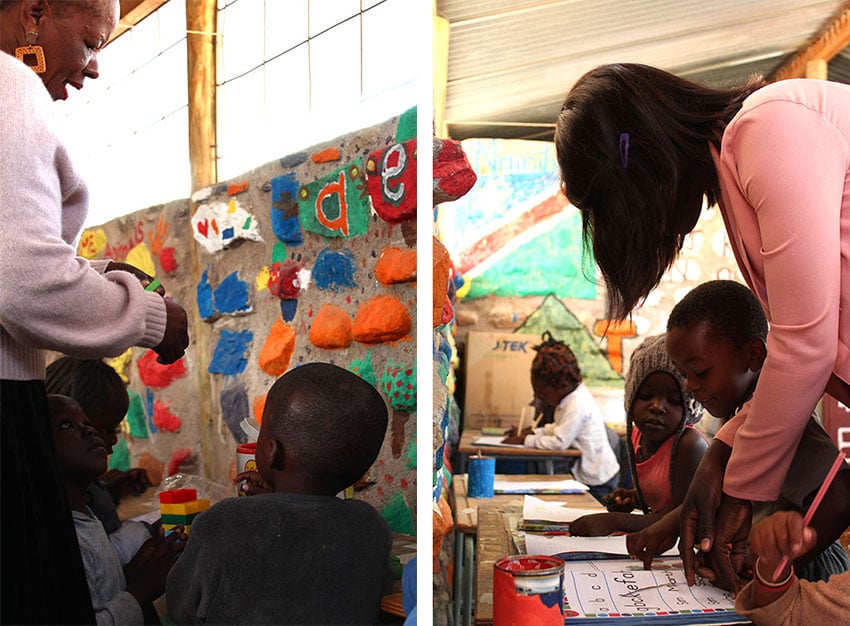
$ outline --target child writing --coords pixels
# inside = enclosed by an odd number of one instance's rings
[[[778,578],[774,578],[775,571],[783,557],[795,558],[811,550],[817,540],[817,533],[813,528],[803,525],[803,517],[796,511],[776,512],[754,525],[749,538],[751,548],[758,558],[753,568],[754,580],[746,585],[736,597],[735,610],[757,626],[801,626],[812,621],[814,615],[821,626],[837,626],[846,624],[850,615],[850,571],[833,575],[828,582],[820,581],[814,583],[798,579],[792,567],[786,566]]]
[[[582,381],[582,376],[576,357],[565,343],[554,339],[548,331],[543,333],[541,344],[533,347],[537,353],[531,365],[531,378],[535,406],[544,413],[554,411],[553,422],[534,428],[526,428],[519,434],[514,427],[509,432],[503,443],[523,444],[527,447],[555,450],[564,450],[571,446],[578,448],[583,454],[573,465],[571,472],[577,480],[587,485],[591,494],[600,501],[614,490],[618,483],[620,467],[607,435],[604,420],[595,399]]]
[[[180,527],[166,539],[158,529],[156,536],[149,538],[139,553],[123,568],[100,522],[86,505],[85,499],[88,485],[106,470],[107,462],[106,446],[76,401],[66,396],[48,394],[48,403],[51,419],[51,432],[69,500],[97,624],[158,624],[159,620],[152,602],[164,592],[167,573],[185,544],[186,536]]]
[[[272,491],[254,496],[224,499],[194,519],[188,546],[168,577],[166,596],[170,617],[178,624],[205,623],[228,624],[375,624],[379,621],[381,596],[392,588],[390,553],[392,538],[387,523],[370,504],[357,500],[341,500],[334,495],[364,475],[375,460],[383,442],[388,421],[386,404],[375,388],[348,370],[326,363],[308,363],[289,371],[276,381],[268,392],[256,450],[257,470]]]
[[[724,420],[746,411],[746,404],[753,392],[766,356],[767,320],[757,299],[746,287],[736,282],[719,280],[701,284],[688,293],[672,310],[667,325],[666,343],[668,353],[685,380],[686,389],[713,415]],[[817,580],[850,568],[850,560],[842,547],[835,541],[850,523],[850,469],[846,468],[839,472],[812,522],[819,539],[812,549],[796,558],[794,565],[800,577]],[[823,428],[812,418],[807,425],[777,502],[753,503],[752,516],[760,519],[778,509],[805,511],[816,493],[838,451]],[[648,568],[653,556],[673,546],[680,529],[679,510],[674,510],[645,530],[627,537],[628,553],[643,560]],[[739,587],[735,574],[744,570],[745,545],[737,545],[730,563],[708,562],[699,566],[695,573],[733,590]],[[732,448],[716,437],[711,443],[703,462],[720,463],[724,469]],[[718,498],[722,484],[716,486]]]
[[[701,419],[703,409],[684,388],[682,379],[666,352],[664,334],[646,338],[632,354],[625,384],[625,402],[629,459],[632,474],[635,478],[635,488],[630,490],[618,489],[608,497],[608,513],[588,515],[575,520],[570,526],[570,534],[584,536],[607,535],[617,531],[632,532],[645,528],[682,502],[695,471],[708,447],[706,438],[692,426]],[[643,510],[644,515],[629,514],[635,506]]]
[[[116,430],[127,413],[129,398],[124,384],[117,372],[105,362],[99,359],[86,359],[64,356],[53,362],[47,367],[45,385],[48,394],[57,394],[71,397],[79,403],[89,421],[105,444],[107,456],[111,454],[117,441]],[[86,504],[103,525],[111,542],[118,553],[122,565],[126,565],[139,549],[156,531],[156,527],[137,522],[119,520],[116,504],[120,491],[129,488],[140,493],[149,485],[145,469],[135,468],[127,472],[110,471],[90,483],[86,492]],[[111,477],[109,487],[104,482],[104,477]]]

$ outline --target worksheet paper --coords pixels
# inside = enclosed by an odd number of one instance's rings
[[[523,448],[524,444],[507,444],[502,442],[506,437],[506,435],[482,435],[472,440],[472,445],[506,447],[519,448]]]
[[[507,480],[494,480],[494,494],[578,494],[587,492],[589,488],[588,486],[575,480],[569,479],[555,481],[524,481],[520,482]]]
[[[563,553],[588,553],[629,557],[626,545],[626,535],[589,537],[525,533],[525,545],[527,554],[540,555],[559,555]],[[662,554],[662,556],[678,556],[678,549],[677,545]]]
[[[681,559],[677,557],[659,557],[653,563],[652,570],[646,571],[638,560],[601,560],[567,561],[565,565],[564,589],[565,601],[565,624],[593,624],[602,622],[619,625],[636,624],[663,624],[668,625],[749,623],[734,611],[734,601],[730,593],[716,587],[698,577],[694,586],[688,588],[682,567]]]
[[[571,522],[580,517],[590,514],[605,512],[601,507],[597,510],[565,507],[565,503],[545,501],[530,495],[525,495],[523,502],[522,520],[538,520],[556,522]]]

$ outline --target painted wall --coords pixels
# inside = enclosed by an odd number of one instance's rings
[[[391,419],[379,458],[354,494],[380,509],[395,531],[415,533],[416,463],[415,413],[416,137],[415,109],[390,120],[265,164],[231,181],[195,193],[191,198],[152,207],[84,232],[79,252],[92,259],[108,257],[136,265],[158,278],[189,313],[191,344],[184,358],[169,367],[157,364],[154,352],[133,348],[114,363],[127,378],[132,406],[123,426],[122,447],[110,459],[111,466],[144,466],[156,477],[178,471],[196,473],[225,485],[235,472],[235,446],[249,439],[240,423],[261,415],[266,392],[280,374],[303,363],[322,360],[348,368],[376,386],[386,400]]]
[[[580,213],[560,194],[557,162],[553,143],[516,140],[472,139],[460,142],[479,178],[470,192],[458,200],[439,207],[437,224],[440,238],[449,250],[457,273],[457,341],[462,352],[467,331],[540,332],[551,328],[554,336],[578,348],[579,363],[600,380],[590,385],[610,422],[622,418],[622,379],[631,353],[646,336],[665,331],[668,312],[681,297],[698,284],[713,279],[742,280],[728,242],[720,213],[715,209],[704,210],[694,230],[686,238],[681,256],[642,306],[635,309],[631,321],[617,324],[605,318],[604,288],[596,283],[594,260],[582,249]]]

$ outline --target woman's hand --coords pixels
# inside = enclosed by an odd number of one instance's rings
[[[179,304],[165,298],[166,312],[166,329],[162,341],[152,349],[159,354],[157,361],[162,364],[171,364],[183,356],[189,343],[188,332],[188,322],[185,310]]]

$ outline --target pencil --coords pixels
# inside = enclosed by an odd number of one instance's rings
[[[845,461],[844,453],[841,451],[828,472],[811,505],[805,515],[803,521],[804,528],[809,525],[817,509],[824,497],[834,478]],[[782,571],[788,565],[789,559],[786,555],[779,563],[773,574],[774,580],[778,579]]]
[[[159,280],[155,278],[153,278],[153,280],[145,287],[145,291],[153,291],[157,289],[161,284]]]

